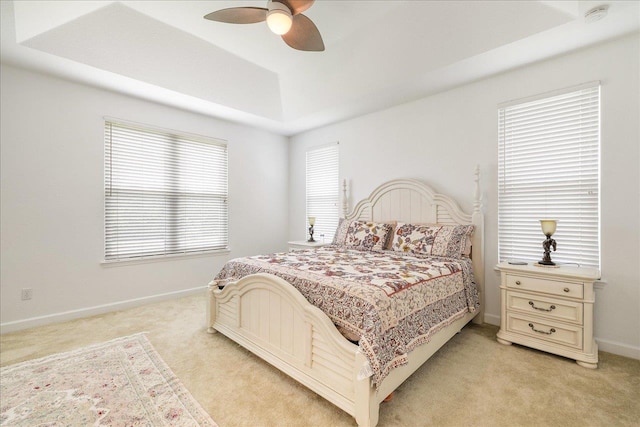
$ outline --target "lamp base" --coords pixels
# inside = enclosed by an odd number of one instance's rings
[[[312,243],[316,242],[313,238],[312,236],[311,238],[307,240],[307,242]]]
[[[537,264],[543,265],[546,266],[553,266],[557,265],[555,263],[551,261],[542,260],[537,262]]]

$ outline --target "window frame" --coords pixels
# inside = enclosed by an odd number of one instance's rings
[[[497,105],[498,106],[498,261],[512,260],[539,261],[542,257],[542,242],[544,238],[537,219],[558,219],[558,227],[553,237],[558,243],[558,251],[551,253],[552,260],[558,264],[570,264],[594,267],[600,269],[602,260],[601,245],[601,146],[601,86],[599,80]],[[562,185],[558,168],[563,164],[562,174],[575,171],[572,180]],[[505,181],[506,168],[514,168],[516,172],[511,171],[510,182]],[[507,110],[511,115],[512,126],[507,130]],[[540,172],[535,177],[534,167],[546,169]],[[516,197],[506,195],[519,192],[522,196]],[[505,192],[508,185],[512,186],[511,193]],[[527,183],[528,191],[524,186],[525,179],[532,179]],[[541,145],[527,148],[527,143]],[[523,245],[536,245],[527,249],[523,249]],[[521,161],[519,168],[512,166]],[[531,203],[525,212],[526,202]],[[511,204],[511,210],[504,206]],[[563,153],[564,158],[556,154]]]
[[[132,263],[211,254],[229,253],[229,236],[228,145],[226,140],[109,117],[104,117],[104,231],[103,264]],[[162,189],[143,189],[122,185],[116,191],[122,192],[140,193],[138,205],[150,194],[157,199],[164,198],[163,224],[171,224],[172,232],[162,234],[164,250],[153,253],[142,252],[123,254],[109,249],[109,245],[119,238],[109,237],[110,227],[118,226],[109,220],[108,215],[113,213],[120,214],[118,208],[109,207],[113,192],[118,185],[113,183],[114,159],[113,137],[112,132],[114,126],[127,132],[138,133],[158,140],[158,151],[172,151],[166,158],[171,165],[163,168],[161,181],[167,180],[168,174],[170,183]],[[222,217],[216,218],[223,233],[214,237],[221,243],[200,249],[193,242],[193,234],[188,237],[188,230],[193,232],[192,223],[194,217],[191,213],[176,215],[174,209],[180,205],[184,211],[190,210],[194,205],[193,199],[209,200],[217,206],[217,213],[222,213]],[[193,156],[207,165],[200,168],[214,165],[217,169],[213,172],[216,177],[216,191],[197,191],[182,188],[185,184],[181,180],[194,182],[194,176],[186,177],[193,172],[180,164],[184,155]],[[200,203],[199,214],[201,223],[198,228],[197,217],[195,223],[198,230],[209,231],[201,222],[206,222],[207,208]],[[133,140],[127,144],[135,150],[135,145],[144,143],[140,140]],[[144,165],[148,158],[136,160],[138,165]],[[182,241],[170,248],[172,241]],[[200,149],[208,155],[194,153]],[[135,154],[126,158],[125,162],[134,158]],[[199,144],[205,144],[210,146],[203,149]],[[144,215],[142,208],[136,215]],[[202,173],[198,178],[204,182]],[[134,168],[127,166],[127,172]],[[185,143],[192,146],[185,148]]]
[[[305,239],[308,239],[309,217],[312,216],[316,217],[316,223],[314,227],[314,240],[323,243],[331,243],[339,222],[340,216],[340,203],[341,199],[340,186],[339,162],[340,158],[339,142],[332,143],[319,146],[309,147],[305,153],[305,222],[306,226],[305,235]],[[328,191],[329,190],[335,193],[330,194],[331,200],[327,203],[334,203],[333,210],[328,218],[323,215],[319,215],[317,208],[310,208],[310,187],[309,182],[310,174],[310,154],[319,156],[315,160],[311,158],[311,161],[319,164],[318,161],[324,158],[330,158],[336,162],[328,166],[319,167],[316,172],[332,173],[335,180],[334,185],[327,183],[322,183],[322,191]],[[317,218],[324,218],[319,223]],[[327,209],[327,206],[323,206],[322,209]]]

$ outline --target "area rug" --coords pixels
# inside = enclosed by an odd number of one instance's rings
[[[0,425],[5,426],[188,426],[216,427],[217,425],[195,400],[161,358],[143,334],[137,334],[73,351],[54,355],[13,365],[0,369]]]

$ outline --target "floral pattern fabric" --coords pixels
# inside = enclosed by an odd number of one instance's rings
[[[360,221],[351,221],[346,232],[344,244],[346,247],[355,248],[363,250],[384,250],[393,232],[393,227],[391,224]]]
[[[339,246],[344,246],[346,239],[347,232],[349,228],[351,221],[341,218],[340,217],[338,226],[336,230],[332,244]]]
[[[0,415],[0,426],[138,426],[213,427],[218,426],[195,400],[157,353],[142,333],[70,352],[62,353],[9,366],[0,369],[2,405]]]
[[[377,223],[369,221],[349,220],[341,218],[338,227],[334,236],[333,245],[341,246],[364,250],[383,250],[387,248],[393,234],[395,223]]]
[[[393,237],[392,250],[400,252],[446,257],[460,258],[468,252],[467,243],[474,229],[474,225],[420,225],[405,223],[398,223]]]
[[[228,262],[216,277],[217,283],[220,287],[254,273],[267,273],[279,276],[294,286],[312,304],[324,311],[339,328],[359,338],[359,346],[368,359],[373,372],[373,382],[378,386],[392,368],[407,363],[407,353],[430,338],[438,329],[480,307],[469,259],[427,257],[390,251],[366,251],[336,246],[317,249],[240,258]]]

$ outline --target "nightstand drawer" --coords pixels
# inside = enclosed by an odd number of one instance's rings
[[[533,314],[550,319],[555,319],[574,323],[582,325],[583,321],[583,304],[578,302],[569,301],[545,297],[537,295],[532,295],[508,291],[507,294],[507,310],[514,310],[529,314]]]
[[[506,285],[510,288],[537,292],[562,296],[582,299],[584,294],[582,283],[555,281],[532,277],[507,274],[506,277]]]
[[[507,315],[507,329],[508,331],[517,333],[548,342],[552,342],[578,349],[582,349],[583,345],[583,332],[582,328],[569,325],[559,324],[552,321],[544,320],[539,320],[533,317],[520,316],[509,313]]]

